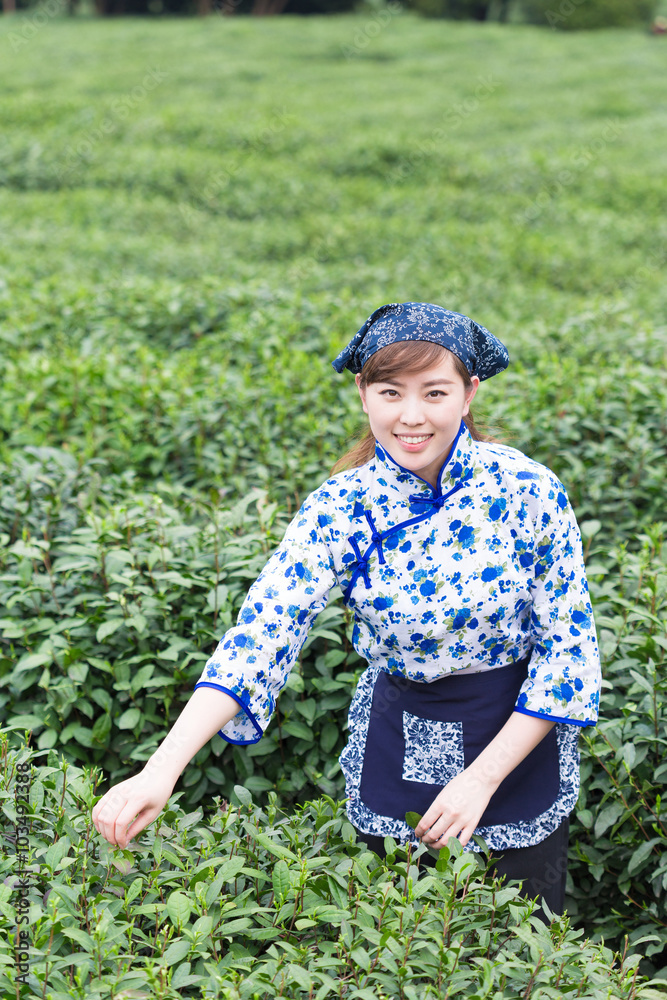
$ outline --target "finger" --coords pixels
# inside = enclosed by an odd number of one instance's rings
[[[95,826],[98,832],[104,839],[108,839],[104,808],[98,809],[95,819]]]
[[[128,829],[139,815],[149,807],[137,802],[136,800],[129,799],[121,811],[116,816],[113,825],[113,834],[115,843],[120,847],[126,847],[129,840]]]
[[[117,818],[127,805],[127,800],[117,794],[108,799],[103,805],[98,814],[98,831],[109,843],[116,844],[115,830]]]
[[[449,828],[453,821],[451,815],[443,813],[433,825],[426,832],[422,839],[426,844],[433,844],[440,840],[445,831]]]
[[[415,835],[421,839],[440,818],[443,812],[443,807],[436,800],[429,808],[420,820],[415,829]]]
[[[160,810],[157,808],[149,808],[141,811],[127,829],[125,846],[148,826],[157,816]]]
[[[109,790],[102,796],[93,809],[93,820],[99,819],[101,813],[105,811],[108,806],[116,806],[120,807],[126,802],[126,796],[122,794],[120,784]]]
[[[459,834],[462,830],[463,825],[461,820],[454,821],[451,821],[446,824],[441,834],[435,842],[435,847],[441,847],[446,846],[450,838],[458,838]]]
[[[100,813],[104,807],[108,800],[109,791],[99,799],[93,808],[92,813],[92,819],[96,827],[99,821]]]
[[[461,832],[459,836],[459,840],[464,847],[468,844],[474,832],[475,827],[471,825],[467,825]]]
[[[115,819],[111,818],[110,819],[101,821],[100,826],[100,834],[107,842],[114,846],[116,845],[115,826]]]
[[[113,815],[114,809],[113,804],[108,801],[101,800],[95,808],[92,815],[92,819],[97,831],[104,836],[104,831],[108,826],[109,815]]]

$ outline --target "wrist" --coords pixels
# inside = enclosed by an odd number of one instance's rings
[[[153,779],[160,777],[171,781],[174,785],[184,769],[190,758],[185,752],[179,741],[169,734],[147,761],[143,770],[147,778]]]
[[[492,758],[486,757],[483,752],[466,768],[471,779],[479,786],[491,795],[496,791],[505,776],[498,762]]]

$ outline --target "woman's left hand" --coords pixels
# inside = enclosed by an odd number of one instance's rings
[[[459,773],[444,787],[424,814],[415,829],[415,834],[428,846],[445,846],[449,837],[458,837],[464,847],[468,843],[486,808],[495,788],[495,782],[487,783],[477,774],[467,769]]]

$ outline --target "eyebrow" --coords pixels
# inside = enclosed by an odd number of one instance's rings
[[[440,385],[451,385],[455,383],[451,380],[444,378],[422,382],[422,388]],[[389,378],[389,379],[380,380],[380,384],[386,384],[404,388],[405,384],[397,380]]]

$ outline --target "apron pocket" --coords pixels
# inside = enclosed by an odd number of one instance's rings
[[[403,710],[402,717],[403,721],[404,749],[402,775],[403,780],[424,782],[443,786],[464,769],[463,727],[461,722],[450,722],[425,719]]]

